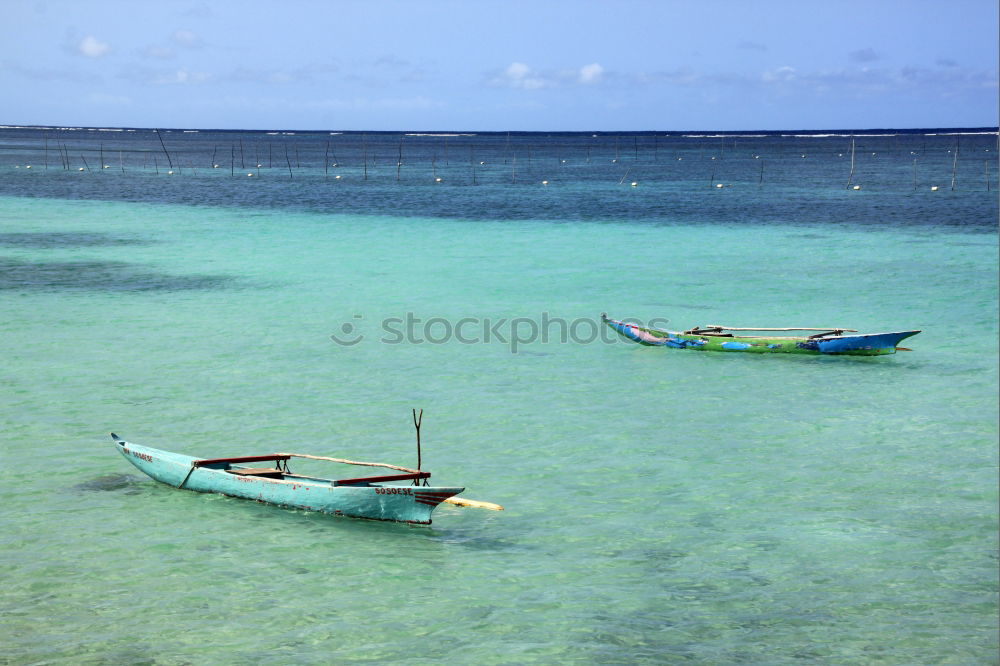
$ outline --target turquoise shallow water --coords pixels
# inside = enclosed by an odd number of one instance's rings
[[[7,171],[0,206],[0,317],[3,447],[0,656],[9,663],[431,663],[987,663],[997,660],[997,252],[995,196],[984,193],[868,193],[852,202],[842,191],[687,192],[667,182],[651,193],[574,182],[545,190],[495,183],[444,190],[389,182],[351,191],[343,207],[309,183],[292,183],[311,205],[261,205],[259,190],[247,202],[186,201],[187,183],[167,186],[156,201],[67,195],[58,177]],[[350,520],[174,490],[148,480],[120,459],[106,434],[112,430],[135,442],[207,457],[287,450],[414,465],[411,407],[424,408],[423,461],[438,483],[466,485],[468,497],[504,504],[501,514],[442,506],[428,529]],[[832,325],[868,330],[922,328],[906,353],[876,358],[776,357],[643,348],[605,335],[595,326],[601,311],[676,325]],[[586,195],[647,197],[640,217],[619,216],[604,202],[574,217],[564,213]],[[538,216],[427,214],[484,196]],[[966,212],[966,226],[926,218],[924,208],[947,210],[949,200]],[[362,202],[402,188],[396,213]],[[726,220],[707,198],[722,194],[744,215]],[[191,175],[191,187],[214,193],[215,174]],[[817,220],[840,208],[853,208],[851,224]],[[913,224],[858,223],[883,211],[891,219],[917,218]],[[151,175],[117,175],[123,193]],[[784,218],[790,201],[802,201],[801,220]]]

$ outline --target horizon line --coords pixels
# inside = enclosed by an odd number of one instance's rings
[[[907,134],[943,133],[954,134],[1000,134],[1000,126],[936,127],[823,128],[809,129],[796,128],[786,129],[753,129],[731,130],[706,129],[662,130],[559,130],[551,129],[529,130],[404,129],[390,130],[360,129],[228,128],[194,127],[173,127],[53,124],[0,124],[0,129],[18,130],[69,131],[83,130],[94,131],[204,132],[322,134],[375,134],[439,136],[484,135],[534,135],[541,134],[615,136],[627,135],[632,136],[652,135],[679,136],[689,135],[712,136],[801,134],[810,135],[828,134],[833,135],[871,134],[880,133]]]

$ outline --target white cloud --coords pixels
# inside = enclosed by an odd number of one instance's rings
[[[792,81],[796,76],[796,70],[789,66],[783,66],[776,69],[764,72],[761,76],[762,81],[766,83],[779,83]]]
[[[532,70],[528,65],[520,62],[513,62],[498,76],[492,80],[492,84],[508,87],[529,90],[533,90],[546,87],[551,84],[540,75]]]
[[[539,71],[522,62],[513,62],[489,79],[489,84],[495,87],[506,87],[525,90],[535,90],[576,85],[592,85],[602,82],[607,74],[605,68],[597,63],[588,64],[575,69],[564,69],[548,71]]]
[[[110,47],[107,43],[103,43],[93,36],[88,35],[80,41],[77,47],[78,53],[86,57],[93,58],[99,58],[109,52]]]
[[[164,85],[173,84],[180,85],[199,84],[206,83],[212,78],[210,74],[203,72],[194,72],[183,68],[175,71],[163,72],[154,74],[149,82],[156,85]]]
[[[578,81],[583,84],[592,84],[600,82],[605,69],[598,63],[593,63],[580,67]]]

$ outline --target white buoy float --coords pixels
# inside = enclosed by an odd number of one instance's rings
[[[930,189],[932,191],[938,191],[938,186],[931,186]]]
[[[717,188],[722,188],[725,186],[721,183],[719,183],[714,186]]]
[[[638,183],[634,181],[630,183],[631,187],[637,187]]]
[[[433,180],[438,183],[442,182],[442,178],[441,177],[437,177]]]
[[[861,186],[859,185],[855,185],[851,188],[854,190],[856,190],[856,191],[861,189]]]
[[[542,183],[543,186],[547,186],[549,183],[549,181],[547,180],[543,180]]]

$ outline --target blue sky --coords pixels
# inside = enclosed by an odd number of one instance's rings
[[[0,124],[338,130],[492,130],[583,131],[808,129],[996,126],[998,119],[998,11],[996,0],[811,2],[807,0],[651,2],[358,0],[297,1],[159,0],[9,0],[0,23]]]

